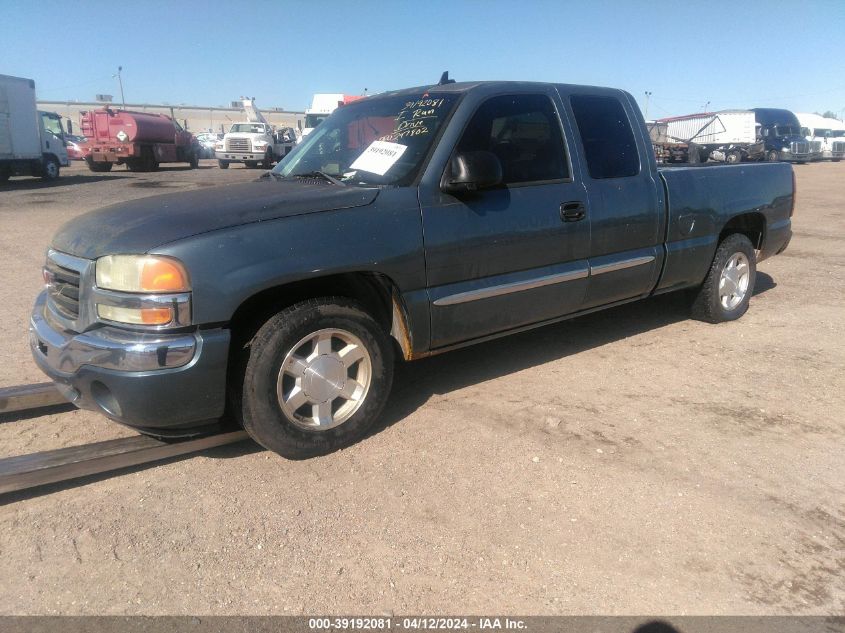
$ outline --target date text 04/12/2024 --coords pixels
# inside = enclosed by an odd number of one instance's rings
[[[461,617],[456,618],[442,617],[410,617],[398,618],[388,617],[322,618],[316,617],[308,619],[308,628],[312,630],[386,630],[395,629],[418,630],[524,630],[526,626],[525,622],[519,619],[492,617],[467,618]]]

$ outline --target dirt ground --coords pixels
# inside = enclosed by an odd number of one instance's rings
[[[796,165],[799,192],[792,243],[787,253],[762,263],[749,313],[737,322],[716,326],[691,321],[677,296],[646,301],[400,367],[382,430],[352,448],[321,458],[292,463],[246,443],[167,463],[0,498],[0,614],[162,614],[445,613],[574,614],[841,614],[845,608],[845,400],[843,316],[845,305],[845,164]],[[28,312],[41,284],[40,269],[50,237],[63,222],[93,207],[157,193],[252,178],[259,172],[235,167],[223,172],[207,160],[199,171],[168,167],[155,174],[92,174],[75,165],[53,186],[22,178],[0,187],[0,353],[0,387],[42,381],[27,348]],[[0,422],[0,458],[130,434],[93,413],[76,411]]]

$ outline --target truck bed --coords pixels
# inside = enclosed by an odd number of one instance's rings
[[[722,165],[663,167],[657,169],[665,188],[667,204],[666,242],[666,263],[656,293],[666,292],[701,281],[705,275],[718,245],[722,229],[731,219],[743,214],[753,213],[764,228],[762,240],[756,245],[759,260],[782,251],[788,242],[791,232],[791,219],[794,197],[794,179],[791,165],[784,163],[744,163],[737,165]]]

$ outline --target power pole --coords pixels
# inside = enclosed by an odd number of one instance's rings
[[[125,100],[122,82],[121,71],[122,73],[122,66],[118,66],[118,70],[117,75],[113,76],[118,78],[120,88],[122,104],[123,109],[125,110]]]
[[[645,91],[646,102],[645,105],[645,119],[648,120],[649,100],[652,93],[651,91]]]

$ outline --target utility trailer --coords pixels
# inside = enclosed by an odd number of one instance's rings
[[[0,183],[12,176],[36,176],[49,181],[59,177],[60,167],[69,165],[60,115],[52,112],[39,112],[36,106],[35,83],[30,79],[0,75]]]
[[[736,163],[746,160],[758,160],[764,156],[764,144],[759,138],[754,112],[745,110],[725,110],[712,113],[699,113],[661,119],[657,122],[666,124],[665,141],[661,148],[668,156],[667,162],[680,162],[697,163],[712,160],[719,162]]]

